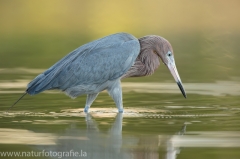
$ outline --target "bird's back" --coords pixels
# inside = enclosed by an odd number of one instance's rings
[[[114,80],[120,78],[133,64],[139,53],[140,49],[140,45],[138,39],[129,34],[123,33],[117,33],[86,44],[78,48],[70,53],[44,72],[36,77],[35,79],[28,84],[27,93],[31,94],[31,95],[39,93],[45,90],[54,89],[59,89],[63,91],[71,88],[84,86],[88,89],[87,87],[96,86],[100,85],[108,81]]]

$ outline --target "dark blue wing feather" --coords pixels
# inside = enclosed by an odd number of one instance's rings
[[[138,39],[129,34],[123,33],[117,33],[89,43],[82,46],[73,51],[47,70],[38,76],[32,81],[28,85],[27,92],[30,94],[36,94],[49,89],[56,89],[65,90],[72,87],[80,85],[85,85],[100,84],[105,82],[109,80],[114,80],[119,78],[128,71],[128,70],[133,64],[139,53],[140,49],[140,45]]]

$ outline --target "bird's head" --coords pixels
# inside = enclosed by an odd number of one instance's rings
[[[148,52],[157,58],[158,56],[162,61],[166,66],[167,66],[171,73],[178,85],[182,93],[185,98],[187,97],[182,83],[176,67],[173,51],[171,44],[165,39],[162,37],[154,35],[149,35],[151,36],[146,36],[142,38],[141,38],[143,42],[143,45],[148,45]],[[153,55],[154,54],[156,55]]]

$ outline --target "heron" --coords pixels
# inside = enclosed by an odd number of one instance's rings
[[[35,95],[47,90],[51,90],[55,89],[60,90],[70,97],[74,98],[87,93],[86,105],[85,103],[84,112],[88,112],[93,102],[101,91],[106,90],[110,96],[111,96],[115,103],[119,113],[123,112],[122,92],[121,81],[123,78],[148,76],[153,74],[160,65],[160,59],[165,64],[170,71],[182,93],[185,98],[187,97],[181,80],[177,70],[174,58],[173,49],[170,43],[163,37],[155,35],[148,35],[138,39],[132,35],[127,33],[116,33],[88,43],[83,45],[71,52],[44,72],[40,74],[29,83],[25,92],[10,108],[11,108],[23,97],[27,94],[31,95]]]

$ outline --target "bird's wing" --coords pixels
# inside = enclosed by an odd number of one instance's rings
[[[123,33],[117,33],[89,43],[82,46],[70,53],[47,70],[43,73],[39,75],[32,81],[28,85],[27,92],[30,94],[36,94],[49,89],[59,89],[63,90],[79,85],[83,85],[100,84],[105,82],[109,80],[113,80],[121,77],[133,64],[139,53],[140,49],[140,45],[138,40],[133,36],[129,34]]]

